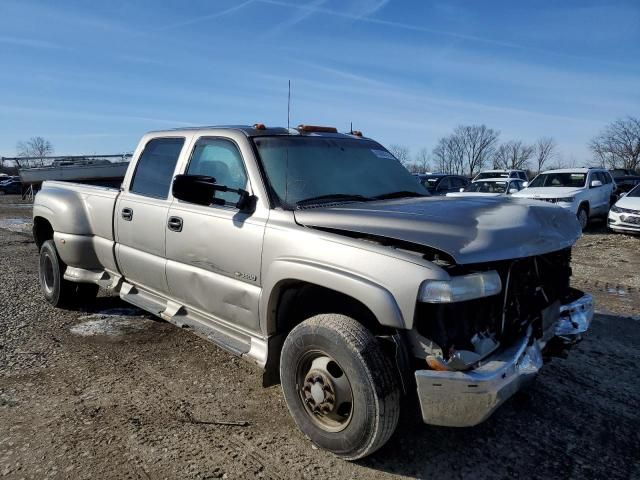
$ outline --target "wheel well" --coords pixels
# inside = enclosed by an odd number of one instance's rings
[[[353,318],[362,324],[375,334],[384,334],[389,329],[380,325],[372,311],[364,304],[358,300],[344,293],[311,283],[294,281],[281,286],[275,311],[275,329],[278,334],[287,333],[297,325],[306,319],[321,313],[337,313],[346,315]]]
[[[34,219],[33,234],[35,242],[39,249],[45,241],[53,239],[54,230],[48,220],[39,216]]]
[[[587,212],[588,215],[590,211],[589,203],[586,201],[582,201],[579,206],[578,211],[583,208],[585,208]]]
[[[263,386],[270,386],[279,383],[279,365],[281,348],[288,333],[296,326],[308,318],[323,313],[339,313],[350,317],[362,324],[375,335],[392,335],[396,333],[395,329],[383,326],[378,321],[374,314],[365,304],[350,296],[332,289],[306,282],[292,280],[279,284],[275,306],[272,310],[274,330],[269,338],[268,356],[263,377]]]

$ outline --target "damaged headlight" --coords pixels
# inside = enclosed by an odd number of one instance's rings
[[[418,299],[420,302],[431,303],[446,303],[459,302],[484,297],[495,295],[501,292],[502,286],[499,274],[495,271],[488,271],[486,272],[480,272],[462,276],[455,276],[448,280],[428,280],[423,282],[420,287]]]

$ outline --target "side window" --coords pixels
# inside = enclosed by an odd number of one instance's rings
[[[437,190],[439,191],[443,191],[448,190],[451,188],[450,185],[450,178],[448,177],[446,177],[442,179],[438,185]]]
[[[184,138],[157,138],[149,141],[146,145],[138,161],[129,191],[138,194],[158,198],[167,199],[177,160],[184,143]]]
[[[229,140],[217,138],[200,138],[195,145],[186,174],[195,175],[207,175],[215,178],[217,183],[235,189],[245,189],[247,184],[247,176],[241,155],[235,144]],[[217,192],[216,197],[231,203],[237,203],[239,195],[233,192]]]
[[[455,177],[453,177],[449,180],[451,181],[451,185],[453,189],[458,189],[466,186],[466,182],[461,178]]]
[[[592,180],[597,180],[601,181],[603,185],[606,184],[606,180],[601,172],[593,172],[592,175]]]

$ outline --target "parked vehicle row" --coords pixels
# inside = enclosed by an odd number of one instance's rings
[[[617,187],[611,172],[603,168],[572,168],[551,170],[540,173],[529,183],[524,180],[526,173],[521,170],[493,170],[479,173],[469,185],[456,191],[450,191],[445,194],[450,197],[489,196],[504,196],[511,195],[515,198],[533,199],[555,204],[570,211],[575,214],[583,230],[588,226],[589,222],[595,218],[606,218],[612,205],[618,200]],[[435,183],[452,175],[430,174],[417,176],[424,181]],[[436,187],[436,194],[441,194]],[[630,222],[635,222],[632,216]]]

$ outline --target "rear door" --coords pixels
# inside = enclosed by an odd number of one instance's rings
[[[132,177],[125,182],[124,188],[115,206],[114,221],[117,244],[116,249],[116,256],[119,268],[127,281],[158,293],[166,295],[169,291],[166,276],[165,240],[168,211],[172,200],[170,187],[180,155],[185,143],[185,137],[164,137],[151,139],[146,143],[137,163]]]

